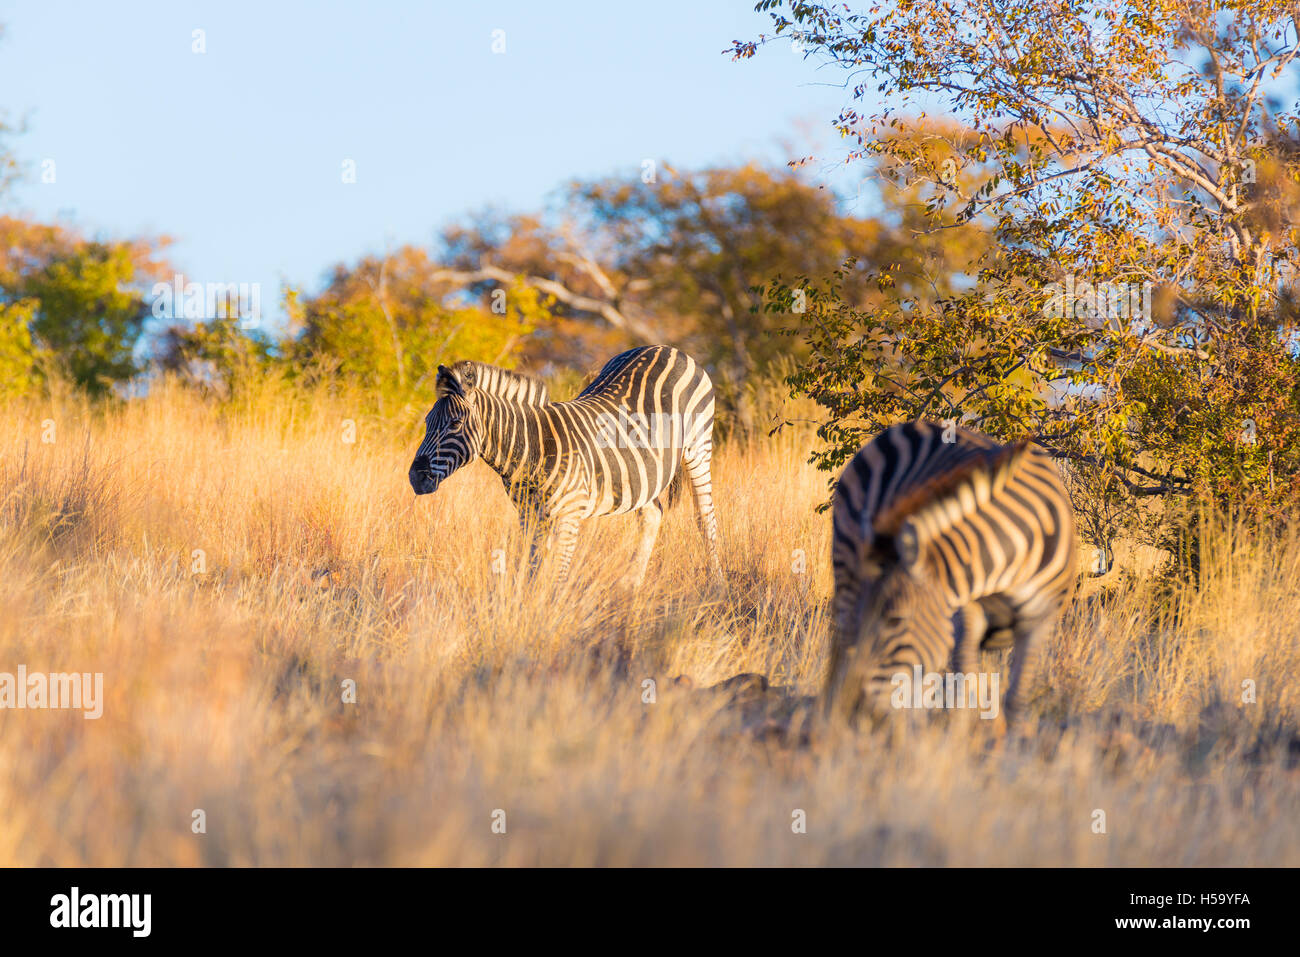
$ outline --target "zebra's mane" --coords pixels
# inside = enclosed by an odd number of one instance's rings
[[[545,383],[536,378],[483,363],[463,360],[456,363],[453,368],[464,383],[483,392],[525,405],[542,405],[549,401],[548,391]]]
[[[1031,445],[1027,439],[1011,445],[982,449],[945,472],[935,475],[902,493],[877,513],[871,525],[876,535],[893,537],[898,533],[904,522],[910,519],[916,524],[924,524],[928,538],[955,523],[963,513],[963,492],[968,490],[976,505],[984,504],[1000,491],[1030,453]]]

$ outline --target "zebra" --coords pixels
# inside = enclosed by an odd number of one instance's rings
[[[886,712],[891,684],[899,673],[936,672],[949,665],[960,676],[978,672],[980,651],[1014,648],[1008,689],[1002,706],[1007,724],[1013,722],[1035,674],[1042,643],[1063,610],[1074,585],[1076,531],[1072,510],[1061,477],[1046,452],[1024,441],[1003,446],[976,431],[919,420],[889,427],[858,452],[839,476],[832,505],[832,562],[834,577],[831,659],[823,706],[830,717],[851,720],[864,712],[877,722]]]
[[[612,358],[573,401],[551,402],[538,380],[468,360],[437,368],[436,402],[426,417],[426,433],[408,472],[415,495],[431,494],[454,471],[479,456],[499,474],[526,531],[550,527],[557,551],[557,579],[567,579],[581,521],[589,517],[633,512],[638,516],[640,540],[632,568],[623,581],[635,589],[642,582],[666,508],[676,499],[684,478],[690,484],[712,576],[722,581],[710,470],[715,397],[710,375],[690,355],[663,345],[634,348]],[[533,557],[537,559],[537,540],[534,536]]]

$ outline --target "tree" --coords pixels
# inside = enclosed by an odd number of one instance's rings
[[[1265,0],[1221,1],[928,0],[870,5],[860,14],[829,5],[764,1],[778,36],[797,35],[804,49],[852,75],[855,102],[874,92],[882,105],[865,115],[846,107],[836,124],[857,146],[853,155],[926,181],[932,228],[986,221],[997,239],[971,264],[975,286],[927,305],[878,276],[890,294],[887,308],[865,313],[846,303],[833,284],[821,290],[805,328],[812,364],[793,381],[831,411],[821,465],[836,468],[872,432],[903,417],[956,418],[1006,438],[1029,435],[1078,465],[1103,470],[1128,499],[1198,497],[1278,515],[1300,492],[1300,404],[1294,298],[1300,170],[1296,108],[1278,98],[1300,52],[1299,8]],[[953,135],[934,135],[919,105],[942,102],[962,127]],[[789,288],[769,288],[771,309],[788,308]],[[748,57],[773,36],[735,45],[735,56]]]
[[[0,303],[0,398],[8,398],[30,393],[40,385],[40,357],[31,337],[30,326],[32,321],[34,304],[29,300],[12,303]]]
[[[274,342],[261,335],[250,335],[242,326],[239,316],[225,316],[187,326],[173,324],[162,330],[153,350],[152,359],[157,368],[178,378],[189,385],[227,400],[278,363]]]
[[[760,301],[752,290],[779,271],[825,276],[855,250],[872,249],[883,230],[882,223],[840,216],[833,196],[804,182],[791,173],[780,174],[752,165],[684,173],[666,166],[652,183],[615,179],[573,185],[570,203],[610,253],[611,267],[620,274],[639,278],[638,297],[663,315],[685,317],[706,358],[722,369],[724,379],[737,382],[768,365],[790,346],[773,336],[764,316],[751,316],[751,306]]]
[[[649,183],[638,177],[616,177],[570,184],[559,207],[548,215],[504,219],[485,217],[444,233],[445,259],[466,283],[502,270],[557,296],[557,324],[541,332],[530,345],[545,357],[572,360],[576,336],[585,361],[595,363],[619,347],[668,340],[709,362],[726,406],[734,408],[743,383],[771,372],[776,361],[801,357],[804,344],[779,336],[784,324],[760,309],[761,287],[778,275],[826,278],[848,257],[892,269],[900,284],[924,297],[951,290],[953,259],[978,247],[983,233],[975,226],[941,238],[917,237],[918,216],[907,189],[883,189],[881,215],[868,218],[845,215],[833,194],[789,169],[772,170],[755,164],[682,171],[664,164]],[[864,309],[879,294],[864,270],[843,274],[842,294]]]
[[[150,312],[143,286],[151,279],[159,277],[167,270],[158,253],[168,240],[88,241],[70,229],[0,217],[0,304],[10,324],[22,319],[26,327],[26,336],[12,330],[0,347],[8,351],[3,361],[10,366],[32,367],[35,381],[55,371],[94,395],[101,396],[139,371],[133,352]]]
[[[522,346],[521,353],[538,364],[580,368],[601,362],[610,355],[632,345],[657,342],[665,335],[656,318],[643,311],[633,295],[636,284],[608,271],[608,264],[598,260],[568,221],[550,222],[551,217],[538,214],[504,215],[488,210],[444,229],[437,258],[445,267],[437,272],[440,279],[463,288],[486,308],[494,291],[503,283],[521,282],[553,300],[550,321],[537,329]]]
[[[339,375],[367,389],[380,401],[404,402],[415,395],[431,391],[438,364],[458,359],[472,359],[507,366],[514,364],[516,344],[548,316],[548,300],[535,289],[518,282],[499,283],[488,297],[486,306],[449,302],[456,290],[422,249],[406,246],[384,257],[367,257],[354,266],[337,266],[325,290],[311,297],[292,289],[286,299],[296,328],[294,337],[280,345],[286,360],[300,368],[325,363],[336,368]]]

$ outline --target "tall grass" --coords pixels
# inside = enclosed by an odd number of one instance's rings
[[[823,680],[829,587],[826,477],[805,463],[812,438],[798,429],[734,439],[714,459],[727,589],[709,586],[689,501],[669,514],[642,593],[628,597],[616,582],[633,549],[632,519],[602,518],[585,528],[571,583],[520,579],[526,549],[499,479],[477,463],[417,501],[405,479],[422,423],[366,417],[348,397],[257,390],[224,407],[164,385],[142,400],[96,409],[67,398],[0,409],[0,670],[103,672],[106,703],[98,721],[74,711],[0,711],[0,865],[575,864],[1300,864],[1300,540],[1294,531],[1270,539],[1230,526],[1204,538],[1199,587],[1140,579],[1077,602],[1051,643],[1024,734],[995,747],[986,730],[937,717],[902,718],[887,734],[819,733],[810,747],[752,734],[719,697],[682,690],[671,679],[686,674],[699,688],[748,671],[812,696]],[[806,834],[792,830],[796,809],[806,814]],[[203,810],[206,832],[193,832],[194,811]]]

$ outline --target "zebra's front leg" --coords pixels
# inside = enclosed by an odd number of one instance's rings
[[[1043,645],[1052,629],[1053,622],[1051,618],[1044,620],[1025,620],[1017,619],[1013,627],[1014,642],[1010,666],[1008,687],[1003,699],[1003,710],[1007,728],[1013,726],[1022,713],[1025,698],[1030,690],[1039,670]]]
[[[976,687],[982,690],[987,679],[982,672],[982,644],[987,633],[989,620],[981,604],[974,600],[959,609],[955,616],[955,642],[953,650],[951,665],[953,671],[964,676],[964,681],[974,681]],[[950,715],[956,729],[966,733],[973,733],[980,715],[996,719],[996,715],[984,715],[983,711],[978,711],[962,708]],[[997,734],[1003,728],[995,719],[994,730]]]
[[[549,538],[545,510],[530,502],[522,502],[517,505],[519,517],[520,531],[529,543],[528,573],[531,577],[536,574],[542,559],[543,549],[549,549]]]
[[[980,649],[987,627],[987,618],[980,604],[975,600],[960,609],[957,616],[956,642],[953,650],[952,667],[958,673],[969,674],[978,672],[981,664]]]
[[[661,526],[663,509],[657,500],[634,512],[638,520],[640,534],[637,552],[631,570],[622,578],[622,585],[634,591],[639,588],[643,580]]]

